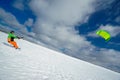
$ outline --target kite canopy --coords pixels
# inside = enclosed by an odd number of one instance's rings
[[[95,33],[105,39],[105,41],[109,41],[111,37],[111,35],[105,30],[99,30]]]

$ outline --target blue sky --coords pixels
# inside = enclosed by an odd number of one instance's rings
[[[30,35],[32,37],[34,42],[35,42],[35,40],[39,41],[44,44],[48,47],[63,52],[68,55],[99,65],[113,70],[116,71],[120,72],[120,62],[118,62],[120,57],[120,27],[120,10],[119,5],[120,7],[120,1],[118,0],[103,0],[105,1],[97,0],[84,0],[86,1],[78,0],[59,0],[61,1],[55,0],[0,0],[0,28],[3,30],[14,30],[17,32],[22,33],[27,39]],[[95,34],[97,30],[102,29],[103,29],[108,31],[111,35],[111,37],[110,41],[106,42],[105,41],[105,40]]]

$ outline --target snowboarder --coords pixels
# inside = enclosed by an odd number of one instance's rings
[[[12,46],[13,45],[14,48],[19,49],[18,45],[17,44],[14,40],[15,39],[20,39],[20,37],[19,37],[14,34],[16,32],[13,31],[9,32],[8,37],[7,41],[8,39],[8,44],[9,42]]]

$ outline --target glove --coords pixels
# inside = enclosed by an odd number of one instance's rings
[[[17,36],[18,40],[19,39],[21,38]]]
[[[18,39],[21,39],[25,37],[19,37],[17,36]]]

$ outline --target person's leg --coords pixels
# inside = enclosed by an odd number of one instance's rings
[[[12,44],[17,50],[18,46],[17,43],[14,41],[11,41],[8,43]]]

